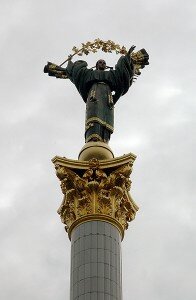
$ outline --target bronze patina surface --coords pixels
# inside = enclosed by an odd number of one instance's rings
[[[76,87],[86,105],[85,132],[85,142],[94,141],[98,141],[108,143],[110,139],[110,137],[114,130],[114,106],[121,96],[127,93],[134,80],[134,76],[137,76],[141,74],[140,70],[150,63],[148,62],[149,56],[145,49],[141,49],[140,51],[133,53],[135,46],[132,46],[126,54],[120,57],[114,69],[111,67],[107,67],[105,60],[101,59],[97,61],[95,68],[88,68],[87,61],[79,60],[73,63],[70,59],[66,68],[57,65],[49,62],[44,68],[44,72],[51,76],[64,79],[69,78]]]

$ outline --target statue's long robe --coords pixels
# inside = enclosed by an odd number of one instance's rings
[[[66,73],[69,78],[75,85],[86,104],[85,138],[86,142],[93,140],[99,140],[104,142],[108,142],[110,138],[110,135],[113,131],[114,123],[114,105],[122,95],[124,95],[128,90],[132,82],[134,71],[132,62],[130,56],[126,55],[119,58],[114,70],[107,71],[88,69],[85,61],[80,60],[73,63],[70,60],[66,69]]]

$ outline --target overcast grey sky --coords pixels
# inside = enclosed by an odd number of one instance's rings
[[[195,115],[196,109],[195,92],[196,0],[183,1],[179,0],[119,0],[85,0],[81,1],[45,0],[1,0],[0,20],[1,90],[1,109],[0,116],[1,148],[0,231],[1,231],[0,262],[0,300],[60,300],[69,299],[70,244],[56,211],[63,199],[51,160],[56,155],[75,159],[83,145],[85,105],[71,82],[48,77],[41,71],[48,60],[59,64],[70,54],[73,46],[79,46],[82,42],[91,41],[98,37],[105,40],[110,39],[128,47],[133,44],[137,46],[137,50],[144,47],[150,53],[150,66],[144,69],[141,76],[124,97],[115,106],[115,129],[110,145],[116,156],[131,152],[137,155],[132,178],[132,195],[140,208],[135,221],[131,223],[122,244],[123,252],[123,291],[124,299],[151,300],[196,300],[195,281],[196,270],[195,207],[196,193],[195,174],[196,132]],[[115,54],[108,55],[100,54],[85,57],[91,67],[99,57],[106,59],[109,65],[114,65],[118,58]]]

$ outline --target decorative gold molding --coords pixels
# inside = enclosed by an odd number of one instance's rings
[[[73,229],[82,223],[88,222],[91,221],[104,221],[109,223],[116,227],[119,231],[123,240],[124,236],[124,229],[119,222],[115,219],[109,216],[101,214],[95,214],[91,215],[87,215],[78,219],[71,225],[68,234],[71,241],[71,233]]]
[[[86,137],[86,143],[87,143],[94,138],[98,139],[96,140],[102,142],[103,142],[103,141],[102,137],[97,134],[91,134],[90,137],[89,135],[87,139]]]
[[[89,123],[94,122],[96,122],[104,126],[112,132],[114,131],[114,127],[109,124],[106,122],[97,117],[92,117],[86,120],[86,126],[90,125],[89,124]],[[86,127],[85,129],[87,130],[88,128]]]
[[[132,153],[130,153],[122,156],[111,159],[107,159],[101,160],[99,161],[99,165],[100,169],[104,169],[117,168],[117,167],[122,165],[128,163],[132,166],[137,156]],[[78,169],[85,170],[89,168],[89,163],[88,161],[84,161],[68,159],[65,157],[55,156],[52,160],[52,161],[55,165],[58,164],[77,171]],[[91,145],[92,143],[95,145],[103,145],[98,142],[93,142],[88,144]],[[104,143],[102,144],[107,146],[107,144]]]
[[[56,174],[61,182],[61,187],[64,197],[62,202],[58,210],[61,220],[65,224],[65,228],[70,238],[73,228],[83,222],[94,220],[104,220],[112,224],[118,228],[123,238],[124,234],[124,230],[128,228],[128,222],[132,221],[135,217],[138,207],[134,202],[129,193],[131,182],[129,178],[132,171],[133,159],[133,154],[121,157],[103,161],[93,158],[87,162],[81,161],[74,162],[65,158],[55,157],[53,160],[56,170]]]

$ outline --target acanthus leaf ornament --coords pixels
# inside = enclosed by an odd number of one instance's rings
[[[59,163],[55,164],[56,173],[61,182],[61,187],[64,197],[61,205],[58,210],[62,222],[66,225],[65,227],[69,234],[75,225],[73,224],[78,224],[84,220],[87,221],[93,218],[96,219],[106,219],[115,224],[121,232],[123,237],[124,230],[128,228],[128,222],[133,220],[138,209],[137,205],[134,202],[129,194],[131,183],[129,177],[132,170],[132,162],[127,162],[113,168],[103,168],[100,164],[99,160],[95,159],[91,159],[88,163],[88,167],[84,170],[78,168],[74,170],[66,166]]]

